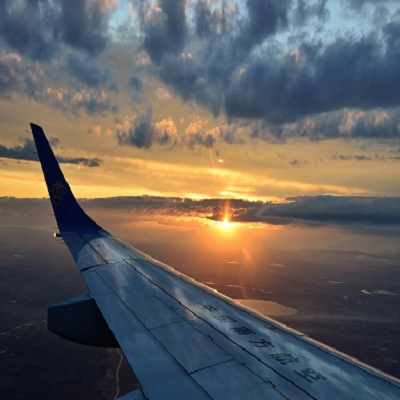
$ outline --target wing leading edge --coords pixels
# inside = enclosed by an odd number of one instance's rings
[[[202,285],[114,237],[97,225],[80,207],[62,173],[41,127],[31,123],[32,129],[56,218],[61,232],[100,311],[123,351],[141,384],[140,392],[133,393],[131,398],[162,399],[323,399],[400,399],[400,386],[399,381],[263,316]]]

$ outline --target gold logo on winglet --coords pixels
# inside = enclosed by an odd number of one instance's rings
[[[66,194],[67,193],[67,189],[59,182],[56,182],[50,186],[50,190],[54,204],[58,205],[60,204],[62,200],[62,196]]]

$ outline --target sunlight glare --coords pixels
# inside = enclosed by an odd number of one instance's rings
[[[226,213],[222,221],[218,221],[217,223],[217,227],[226,232],[232,230],[233,226],[234,228],[234,223],[232,223],[229,219],[228,215]]]
[[[228,230],[232,228],[233,224],[226,218],[224,220],[219,222],[219,227],[225,230]]]

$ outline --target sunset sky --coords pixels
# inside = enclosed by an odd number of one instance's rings
[[[246,204],[239,204],[231,217],[240,222],[265,222],[278,226],[299,222],[305,226],[345,225],[351,223],[380,229],[391,236],[398,236],[400,205],[399,167],[400,163],[400,8],[397,0],[242,0],[230,1],[208,0],[86,0],[5,0],[0,2],[0,196],[31,198],[47,196],[29,128],[29,121],[42,125],[77,197],[94,198],[143,195],[201,200],[211,198],[242,199]],[[211,203],[202,215],[213,220],[220,217]]]

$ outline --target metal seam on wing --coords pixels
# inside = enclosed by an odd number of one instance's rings
[[[310,398],[315,399],[311,394],[292,380],[278,371],[273,366],[268,364],[264,361],[233,340],[208,321],[202,317],[198,315],[192,310],[178,300],[164,289],[154,282],[148,277],[136,269],[136,267],[130,264],[126,261],[134,270],[145,278],[154,285],[156,286],[166,294],[176,301],[182,306],[192,313],[200,320],[204,322],[211,327],[220,334],[224,336],[229,342],[233,344],[239,348],[247,354],[253,357],[262,364],[268,368],[279,376],[310,397]],[[267,383],[267,381],[260,377],[253,371],[247,366],[244,366],[252,373]]]

